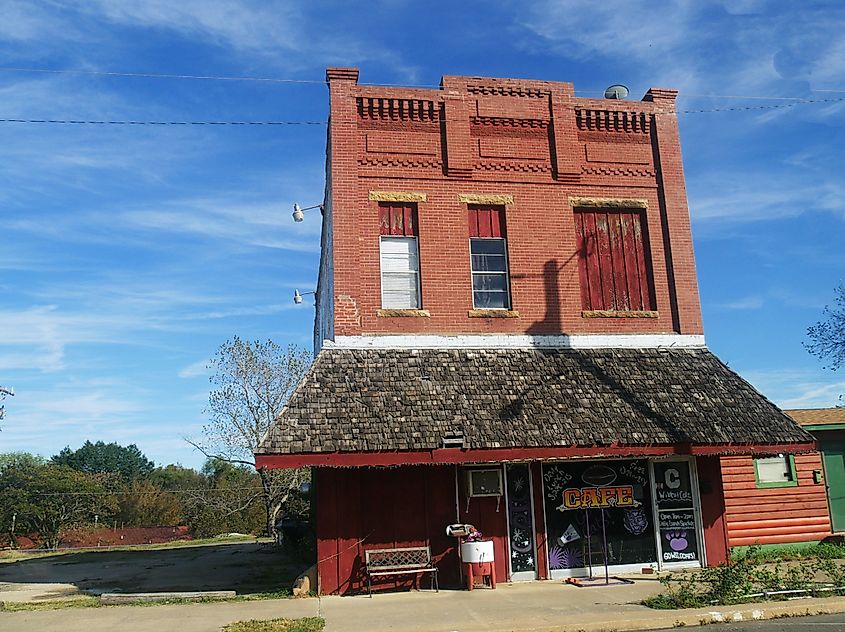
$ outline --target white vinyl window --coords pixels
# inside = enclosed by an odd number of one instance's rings
[[[382,293],[382,307],[386,309],[421,309],[420,292],[418,244],[416,237],[387,236],[380,236],[380,243],[381,283]]]
[[[784,454],[775,456],[759,458],[754,458],[754,463],[757,481],[758,486],[786,486],[798,484],[795,474],[794,459],[789,455]]]
[[[471,238],[470,242],[473,295],[473,306],[477,309],[510,309],[510,303],[506,240],[502,238]]]

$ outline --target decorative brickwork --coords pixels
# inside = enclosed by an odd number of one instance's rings
[[[334,71],[330,80],[330,164],[331,260],[321,267],[331,278],[335,326],[323,328],[333,336],[486,335],[700,335],[702,331],[677,130],[671,91],[652,91],[647,101],[602,101],[575,97],[571,83],[446,76],[440,89],[360,86],[355,73]],[[655,318],[583,317],[572,198],[614,200],[633,209],[644,208],[643,229],[649,235]],[[378,204],[385,201],[417,203],[421,302],[429,317],[381,317]],[[511,308],[520,318],[473,317],[473,292],[465,209],[471,202],[506,205],[507,247]],[[425,194],[425,198],[371,199],[370,191]],[[462,196],[510,196],[504,199]]]

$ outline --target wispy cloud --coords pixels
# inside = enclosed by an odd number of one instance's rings
[[[185,379],[195,378],[208,375],[209,371],[208,367],[209,361],[208,359],[202,359],[187,366],[178,372],[178,377]]]
[[[763,307],[765,303],[763,297],[756,295],[751,295],[730,301],[718,303],[711,303],[708,308],[712,309],[734,311],[755,310]]]
[[[765,370],[752,370],[741,374],[765,395],[771,397],[776,404],[782,408],[807,408],[832,407],[841,403],[840,396],[845,394],[845,377],[834,372],[819,373],[813,370],[796,368],[774,368]]]

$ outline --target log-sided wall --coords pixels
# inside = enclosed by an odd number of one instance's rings
[[[763,544],[776,544],[820,540],[831,535],[831,531],[825,485],[814,481],[813,470],[822,470],[821,454],[817,452],[794,455],[799,486],[758,488],[756,481],[752,456],[738,456],[722,457],[721,462],[729,547]]]

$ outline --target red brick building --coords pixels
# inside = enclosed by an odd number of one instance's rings
[[[673,90],[649,89],[642,101],[577,99],[570,83],[447,76],[436,90],[361,86],[355,69],[328,69],[330,100],[327,175],[315,332],[316,361],[256,453],[259,467],[314,466],[320,592],[351,593],[365,585],[363,565],[367,549],[429,545],[444,584],[459,580],[458,541],[444,534],[448,523],[472,523],[493,542],[499,581],[584,575],[605,561],[616,571],[662,566],[714,564],[725,559],[728,547],[720,456],[799,453],[813,448],[813,438],[707,351],[704,340]]]

